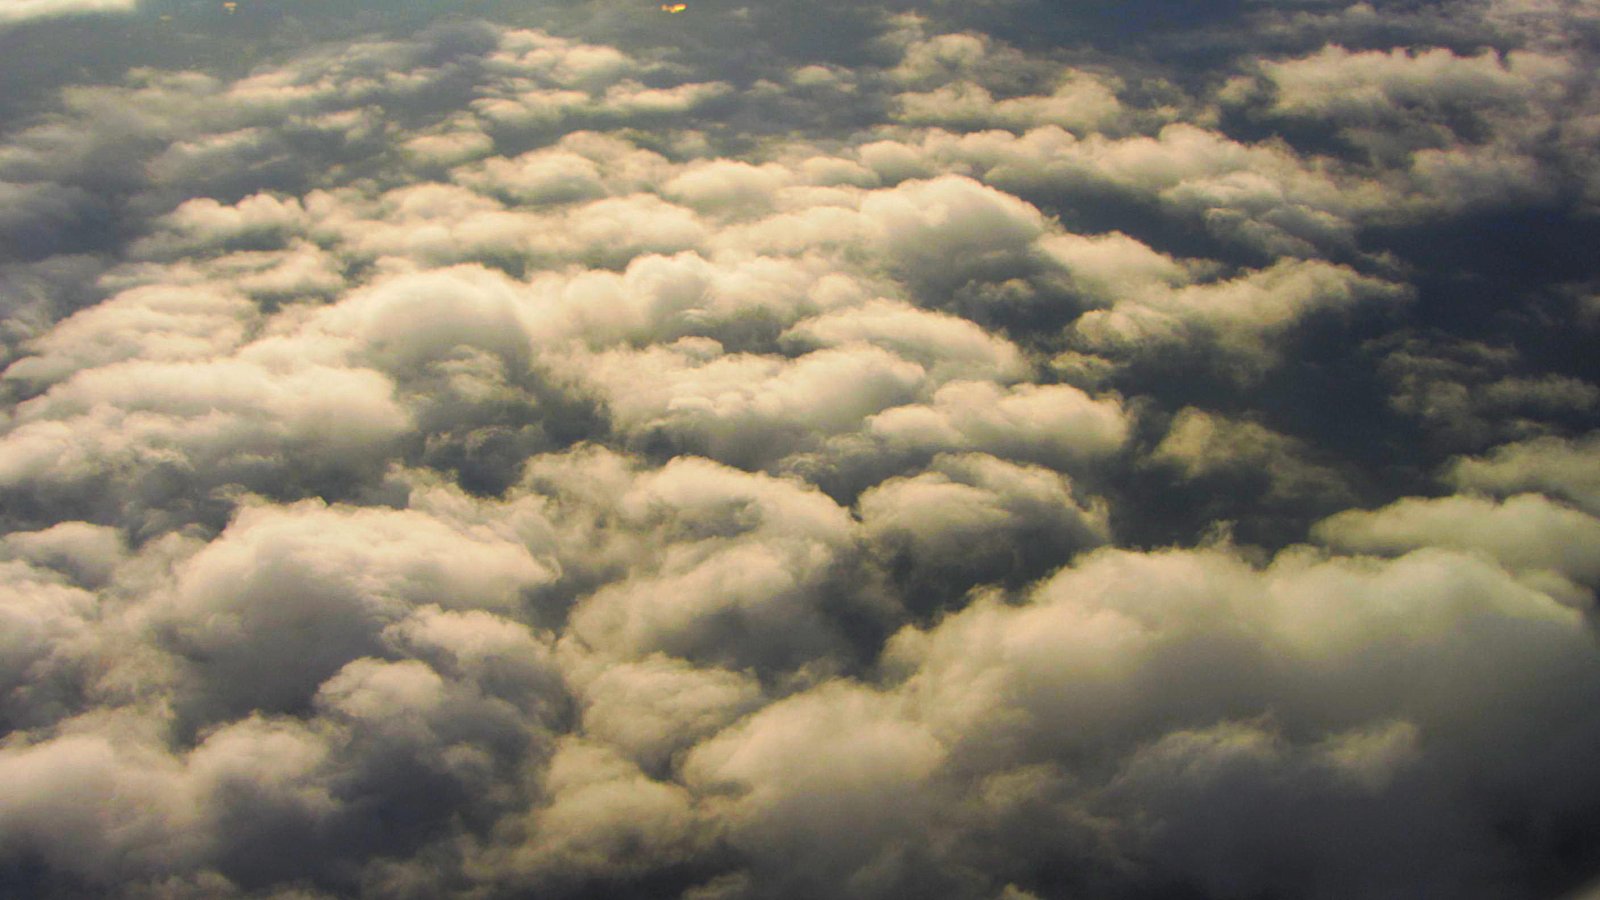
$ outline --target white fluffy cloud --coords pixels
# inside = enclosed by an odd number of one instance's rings
[[[1074,462],[1113,454],[1127,438],[1128,426],[1122,405],[1115,397],[1097,399],[1072,386],[1027,384],[1008,389],[984,382],[960,381],[939,388],[928,403],[895,407],[873,417],[868,423],[869,434],[893,447],[939,451],[974,449],[1005,457],[1066,467]]]
[[[1500,502],[1463,496],[1432,499],[1408,498],[1377,511],[1346,511],[1318,524],[1315,533],[1322,540],[1339,547],[1360,552],[1387,554],[1428,547],[1444,547],[1479,552],[1513,571],[1556,574],[1593,587],[1600,578],[1600,566],[1594,562],[1600,543],[1600,520],[1536,494],[1519,494]]]
[[[1600,514],[1600,472],[1594,467],[1600,441],[1592,434],[1571,441],[1549,437],[1502,445],[1483,457],[1470,457],[1456,460],[1447,473],[1448,480],[1457,486],[1503,496],[1530,490],[1542,491],[1576,504],[1591,514]]]
[[[1595,196],[1592,18],[1568,4],[1200,10],[1177,20],[1158,4],[1045,10],[1035,3],[934,4],[916,15],[839,2],[666,12],[585,2],[520,12],[518,27],[419,7],[374,24],[350,3],[289,12],[242,0],[228,10],[24,0],[0,16],[50,49],[89,39],[75,13],[121,6],[128,40],[103,60],[0,60],[9,83],[0,157],[0,893],[148,898],[851,897],[1531,897],[1560,895],[1600,873],[1583,839],[1597,824],[1594,602],[1600,576],[1599,388],[1586,336]],[[202,38],[214,62],[174,63]]]

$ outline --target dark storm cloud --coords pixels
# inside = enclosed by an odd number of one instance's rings
[[[6,122],[0,130],[0,523],[0,894],[155,898],[660,897],[1548,897],[1582,889],[1600,870],[1585,837],[1597,828],[1594,602],[1600,583],[1600,374],[1594,363],[1595,18],[1578,5],[1515,0],[1430,4],[902,3],[563,3],[101,4],[40,1],[0,15]]]

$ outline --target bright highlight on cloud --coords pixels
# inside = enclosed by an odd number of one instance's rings
[[[1182,11],[1161,0],[1074,11],[1024,0],[979,4],[726,4],[550,7],[254,4],[234,10],[24,0],[0,10],[11,43],[0,163],[0,895],[152,898],[1129,898],[1562,897],[1600,879],[1599,824],[1600,365],[1596,365],[1600,20],[1579,6],[1503,0],[1425,4],[1266,3]],[[122,31],[73,14],[117,8]]]
[[[127,13],[136,9],[139,0],[13,0],[0,8],[0,25],[42,18],[99,13]]]

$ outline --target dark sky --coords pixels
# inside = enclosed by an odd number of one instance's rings
[[[0,0],[0,897],[525,899],[1098,898],[1591,898],[1600,880],[1600,648],[1594,631],[1600,561],[1600,17],[1591,4],[1553,0],[1458,2],[692,2],[676,14],[645,2],[457,0]]]

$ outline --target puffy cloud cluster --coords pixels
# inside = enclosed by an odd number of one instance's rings
[[[1351,51],[1335,44],[1303,57],[1262,62],[1258,81],[1232,83],[1228,99],[1240,102],[1255,89],[1269,96],[1262,114],[1292,120],[1309,120],[1334,130],[1339,140],[1391,172],[1397,184],[1417,193],[1419,202],[1451,206],[1502,205],[1523,198],[1538,198],[1573,185],[1538,162],[1546,154],[1586,156],[1594,152],[1596,110],[1590,99],[1592,77],[1580,68],[1585,63],[1553,48],[1529,48],[1500,53],[1485,49],[1466,55],[1444,48]],[[1576,159],[1578,188],[1593,202],[1593,178]]]
[[[135,43],[106,79],[42,75],[0,145],[0,895],[151,898],[852,897],[1551,897],[1600,877],[1596,618],[1600,552],[1600,375],[1592,354],[1595,233],[1594,18],[1569,4],[1257,5],[1176,16],[1168,3],[1119,4],[1144,30],[1034,3],[752,5],[625,17],[609,4],[406,15],[379,28],[343,4],[312,11],[26,1],[0,18],[40,40],[68,40],[92,25],[70,13],[118,8],[130,33],[205,36],[250,58],[199,63]]]

